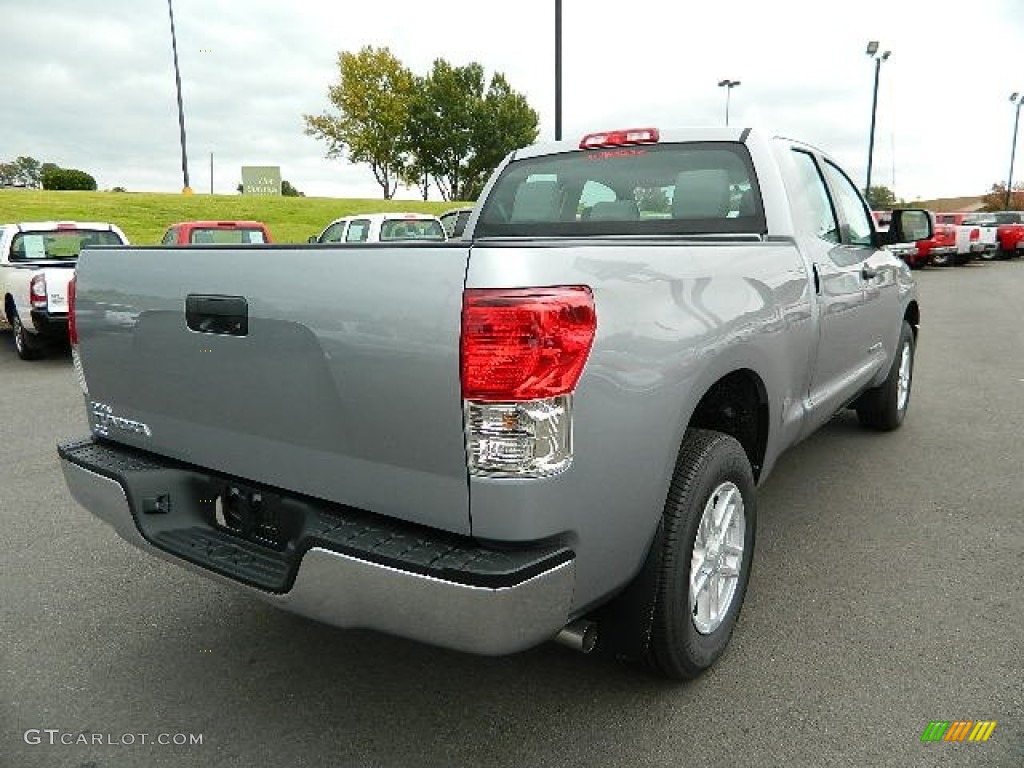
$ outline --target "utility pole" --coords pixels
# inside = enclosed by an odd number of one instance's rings
[[[181,152],[181,159],[183,179],[182,194],[192,194],[194,191],[190,188],[186,148],[186,139],[180,74],[176,42],[176,37],[172,4],[172,0],[168,0],[172,45],[173,60],[175,73]]]
[[[562,138],[562,0],[555,0],[555,140],[559,142]]]
[[[735,81],[727,79],[723,79],[718,84],[719,87],[726,87],[725,125],[729,126],[729,111],[731,90],[735,87],[741,85],[741,82],[737,80]]]
[[[1017,136],[1021,106],[1024,104],[1024,96],[1015,92],[1010,97],[1011,103],[1016,103],[1013,137],[1011,147],[1011,155],[1010,164],[1004,204],[1004,209],[1009,211],[1012,191],[1012,182],[1015,158],[1015,152],[1017,141]]]
[[[874,59],[875,65],[874,82],[872,106],[867,173],[866,184],[864,193],[866,198],[870,198],[870,194],[876,121],[878,93],[881,63],[889,58],[891,51],[886,51],[879,56],[878,53],[879,45],[878,41],[870,41],[867,46],[866,53]]]

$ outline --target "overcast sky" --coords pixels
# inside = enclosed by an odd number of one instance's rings
[[[1008,174],[1014,115],[1009,93],[1024,90],[1024,0],[920,1],[914,0],[733,0],[727,2],[564,0],[563,136],[618,127],[707,125],[724,123],[726,89],[716,86],[724,78],[742,81],[732,92],[730,122],[754,125],[814,144],[835,156],[862,185],[866,168],[874,66],[863,50],[870,39],[893,52],[881,68],[873,178],[907,199],[981,194]],[[183,89],[191,185],[200,193],[210,190],[210,153],[214,153],[214,192],[234,193],[242,165],[281,165],[283,176],[309,195],[377,197],[381,193],[367,167],[324,158],[325,145],[304,134],[302,115],[328,110],[327,87],[338,79],[337,54],[367,45],[386,46],[413,71],[424,75],[438,56],[458,65],[478,60],[488,72],[501,71],[541,115],[541,139],[554,138],[554,0],[376,0],[372,3],[307,0],[173,0]],[[102,189],[121,185],[133,191],[179,191],[182,179],[167,0],[0,0],[0,161],[24,155],[91,172]],[[1024,157],[1019,157],[1015,177],[1024,180]]]

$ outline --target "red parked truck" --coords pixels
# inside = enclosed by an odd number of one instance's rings
[[[997,237],[999,249],[999,257],[1004,258],[1018,258],[1024,250],[1024,212],[1014,211],[1001,211],[990,214],[994,217],[997,227]]]
[[[272,243],[272,239],[266,225],[257,221],[188,221],[170,225],[160,243],[164,245],[225,244],[231,245]]]

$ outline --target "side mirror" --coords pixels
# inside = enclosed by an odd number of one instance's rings
[[[888,231],[879,234],[882,246],[901,243],[910,243],[931,238],[935,232],[931,216],[928,211],[921,209],[899,209],[892,212],[892,219]]]

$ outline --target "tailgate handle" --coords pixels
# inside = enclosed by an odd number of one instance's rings
[[[245,297],[231,296],[190,295],[186,296],[186,321],[189,329],[196,332],[222,335],[243,336],[248,335],[248,305]]]

